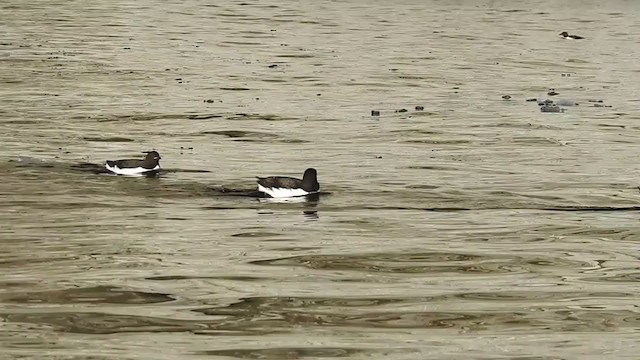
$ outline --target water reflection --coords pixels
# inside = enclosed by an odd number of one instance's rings
[[[374,351],[349,347],[342,348],[332,347],[274,347],[270,348],[236,349],[213,350],[200,352],[199,354],[213,356],[220,356],[237,358],[242,359],[272,359],[276,360],[287,359],[303,359],[326,358],[335,358],[348,357],[365,353],[369,355],[386,355],[387,352],[383,351],[378,352]]]
[[[306,219],[311,220],[317,220],[319,219],[319,215],[317,210],[304,210],[303,213],[303,215]]]
[[[175,300],[171,295],[164,294],[125,290],[110,286],[96,286],[98,287],[79,288],[34,292],[27,293],[16,295],[6,294],[0,295],[0,301],[11,303],[22,303],[37,304],[41,303],[50,304],[61,304],[84,303],[101,304],[105,303],[112,304],[150,304],[167,302]]]
[[[558,331],[609,331],[616,328],[633,328],[640,325],[640,319],[629,310],[604,310],[594,314],[593,307],[582,309],[576,307],[572,309],[541,305],[522,311],[495,310],[488,313],[472,310],[453,312],[434,310],[423,311],[411,310],[383,310],[390,304],[403,304],[407,306],[432,302],[436,305],[439,301],[450,301],[450,299],[390,298],[324,298],[264,297],[243,299],[231,304],[193,310],[208,317],[195,320],[183,320],[145,316],[88,312],[56,312],[0,313],[0,317],[6,321],[54,326],[58,331],[91,334],[106,334],[140,332],[189,332],[201,334],[253,335],[292,331],[291,326],[307,328],[312,327],[330,327],[379,329],[392,328],[402,329],[453,328],[463,331],[481,331],[490,329],[495,332],[514,333],[524,333],[532,326],[549,332]]]
[[[257,328],[288,329],[292,326],[315,327],[344,327],[418,329],[423,328],[455,328],[461,331],[479,331],[491,329],[498,332],[526,332],[528,327],[540,328],[550,332],[562,329],[568,331],[599,331],[619,326],[630,327],[637,326],[640,322],[629,310],[613,310],[595,314],[586,309],[565,310],[561,308],[540,306],[522,311],[493,310],[489,313],[471,310],[450,312],[436,310],[439,303],[432,303],[433,310],[423,311],[412,310],[398,311],[378,309],[387,304],[399,303],[409,306],[413,304],[427,304],[439,300],[434,299],[404,298],[400,299],[344,298],[317,298],[268,297],[242,299],[234,304],[195,310],[210,316],[232,317]],[[439,301],[451,301],[443,299]]]
[[[427,274],[442,273],[459,273],[496,274],[530,272],[534,273],[546,268],[568,268],[590,267],[590,263],[550,257],[539,258],[535,257],[493,254],[489,255],[480,255],[457,253],[369,253],[361,255],[352,254],[346,255],[305,255],[263,260],[255,260],[250,263],[257,265],[278,266],[300,266],[320,270],[348,270],[389,273],[423,273]]]
[[[320,196],[328,196],[329,193],[323,192],[321,193],[316,193],[305,196],[294,197],[286,198],[279,198],[263,197],[259,198],[259,202],[266,204],[302,204],[304,205],[302,213],[304,218],[310,220],[318,220],[319,218],[318,210],[316,209],[320,201]]]

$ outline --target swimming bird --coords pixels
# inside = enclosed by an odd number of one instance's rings
[[[149,151],[143,160],[135,159],[107,160],[105,167],[112,172],[119,175],[142,175],[149,172],[155,171],[160,169],[159,161],[161,158],[157,151]]]
[[[302,180],[296,178],[276,176],[266,177],[257,177],[258,191],[262,192],[274,198],[281,198],[303,196],[316,193],[319,191],[320,186],[317,180],[317,171],[313,168],[309,168],[305,170]]]
[[[584,39],[584,37],[577,35],[569,35],[568,32],[564,31],[565,32],[560,33],[560,37],[561,36],[565,39]]]

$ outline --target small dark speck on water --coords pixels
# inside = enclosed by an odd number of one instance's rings
[[[316,96],[321,96],[321,93],[317,93]]]
[[[129,47],[125,47],[122,49],[128,50],[132,48]]]
[[[382,156],[376,156],[377,159],[382,159]]]
[[[422,111],[424,110],[424,106],[419,106],[421,105],[415,107],[416,112],[417,111]]]
[[[550,89],[550,90],[547,94],[547,95],[552,96],[558,95],[559,93],[554,90],[556,89]]]
[[[510,100],[511,98],[511,96],[509,95],[504,95],[503,94],[502,99],[506,100]]]
[[[267,67],[271,68],[275,68],[279,65],[275,64],[271,64],[273,65],[270,65]]]
[[[204,102],[209,103],[213,103],[216,101],[212,99],[206,99],[208,100],[204,100]]]
[[[371,116],[380,116],[380,111],[374,110],[371,111]]]
[[[537,102],[537,98],[530,98],[525,100],[528,102]]]
[[[408,110],[403,108],[401,109],[399,109],[394,112],[403,113],[408,111]]]

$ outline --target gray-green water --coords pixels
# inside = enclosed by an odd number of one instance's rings
[[[0,8],[0,358],[113,359],[429,359],[566,359],[637,358],[640,327],[638,164],[640,149],[639,103],[640,3],[629,1],[362,1],[31,1],[5,0]],[[254,189],[256,175],[300,175],[309,165],[318,169],[322,189],[331,193],[315,201],[279,203],[221,195],[211,188]],[[79,163],[134,156],[151,149],[159,150],[166,173],[155,179],[103,176],[73,168]],[[561,94],[552,98],[579,102],[562,113],[543,113],[528,98],[545,99],[551,87]],[[557,34],[564,30],[587,37],[579,41],[562,40]]]

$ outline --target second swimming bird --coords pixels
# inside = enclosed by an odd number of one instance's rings
[[[107,169],[115,174],[122,175],[142,175],[149,172],[155,171],[160,169],[159,161],[161,158],[157,151],[149,151],[143,160],[135,159],[107,160],[105,166]]]
[[[290,177],[275,176],[267,177],[258,177],[258,191],[262,192],[274,198],[281,198],[303,196],[313,194],[319,191],[320,186],[317,180],[317,171],[313,168],[308,168],[304,173],[303,178],[299,179]]]

